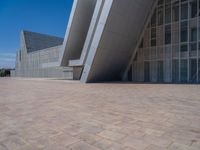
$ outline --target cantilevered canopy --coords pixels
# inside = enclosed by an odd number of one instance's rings
[[[154,0],[106,0],[102,9],[103,9],[94,35],[86,62],[84,68],[81,79],[82,82],[93,82],[106,81],[117,80],[121,79],[123,74],[135,48],[139,40],[140,34],[141,34],[150,11],[153,5]]]
[[[63,47],[60,54],[60,65],[63,66],[68,66],[70,58],[71,59],[79,59],[81,55],[81,54],[85,41],[89,28],[93,13],[96,3],[97,0],[74,0],[74,1],[71,14],[70,17],[67,29],[66,28],[66,33],[63,45]]]
[[[60,55],[60,66],[81,66],[84,71],[80,71],[81,81],[84,82],[97,82],[102,81],[121,80],[123,73],[124,73],[139,40],[141,34],[146,22],[154,2],[154,0],[87,0],[74,0],[74,2],[70,18],[65,37],[62,49]]]

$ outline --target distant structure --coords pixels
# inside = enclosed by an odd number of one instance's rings
[[[14,69],[7,69],[4,68],[0,69],[0,77],[10,77],[11,73],[13,70]]]
[[[26,31],[22,31],[21,36],[21,49],[17,52],[16,65],[16,70],[13,76],[22,77],[47,77],[52,78],[75,79],[86,83],[91,82],[114,81],[152,82],[169,83],[200,83],[200,4],[199,0],[106,0],[74,0],[72,10],[64,40],[60,38],[50,36]]]

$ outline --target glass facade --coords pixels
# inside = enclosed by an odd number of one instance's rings
[[[195,83],[200,82],[200,4],[199,0],[158,0],[157,6],[153,12],[147,27],[144,32],[142,40],[138,48],[134,59],[131,67],[132,73],[132,80],[136,82],[159,82],[188,83]]]

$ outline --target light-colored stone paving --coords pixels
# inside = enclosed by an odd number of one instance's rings
[[[200,150],[200,85],[178,85],[156,84],[120,84],[116,83],[110,84],[83,84],[73,81],[38,79],[16,79],[2,78],[0,81],[0,150]]]

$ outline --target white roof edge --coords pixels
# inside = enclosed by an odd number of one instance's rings
[[[67,27],[66,32],[63,43],[63,45],[60,52],[59,57],[59,65],[61,66],[62,61],[64,56],[64,53],[67,42],[70,32],[70,31],[72,24],[74,16],[78,2],[78,0],[74,0],[70,16]]]

